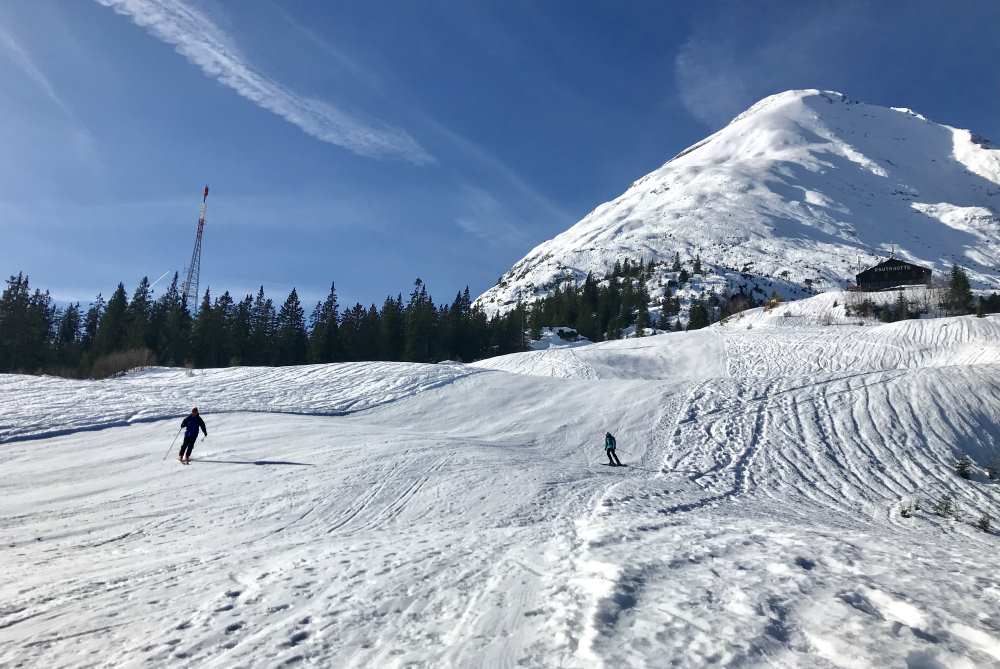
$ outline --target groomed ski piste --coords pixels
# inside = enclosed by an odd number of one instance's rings
[[[843,314],[842,295],[827,294],[767,311],[755,310],[704,330],[511,355],[472,365],[380,363],[211,370],[154,369],[99,383],[0,375],[0,557],[0,665],[7,667],[272,667],[290,665],[352,667],[1000,667],[1000,538],[973,525],[983,513],[1000,520],[1000,489],[977,466],[967,482],[954,473],[954,460],[966,453],[982,466],[1000,455],[1000,317],[962,317],[861,325]],[[192,405],[199,406],[210,430],[185,468],[167,448]],[[614,432],[625,468],[604,467],[603,434]],[[941,518],[930,507],[947,494],[955,499],[955,517]]]

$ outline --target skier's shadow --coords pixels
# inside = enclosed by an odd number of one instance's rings
[[[295,466],[316,466],[311,463],[307,463],[288,461],[264,460],[256,460],[252,461],[246,460],[219,460],[197,459],[192,458],[192,462],[202,463],[221,464],[253,465],[262,466],[282,465]]]

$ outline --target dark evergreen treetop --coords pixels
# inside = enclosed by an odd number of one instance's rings
[[[107,304],[97,333],[96,350],[99,355],[105,355],[117,351],[124,350],[127,342],[128,324],[128,303],[125,289],[123,284],[119,283]]]
[[[948,307],[951,313],[958,315],[971,314],[974,309],[974,300],[968,277],[964,269],[958,265],[954,265],[951,270],[947,297]]]

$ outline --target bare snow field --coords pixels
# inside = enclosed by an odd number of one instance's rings
[[[759,310],[701,331],[525,353],[462,366],[380,363],[193,371],[156,369],[107,382],[0,375],[0,557],[0,666],[7,667],[646,667],[1000,667],[1000,538],[973,526],[983,512],[1000,520],[1000,489],[977,466],[969,482],[954,475],[954,459],[966,452],[982,466],[1000,455],[1000,318],[953,318],[858,326],[838,312],[829,294],[767,312]],[[164,455],[184,413],[197,403],[210,429],[188,468]],[[604,430],[615,432],[626,469],[602,466]],[[945,494],[953,497],[957,513],[946,519],[930,510]],[[909,519],[899,512],[919,501]]]

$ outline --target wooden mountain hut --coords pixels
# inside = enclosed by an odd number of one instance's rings
[[[855,275],[859,290],[876,291],[912,285],[931,285],[932,271],[928,268],[894,258],[890,258]]]

